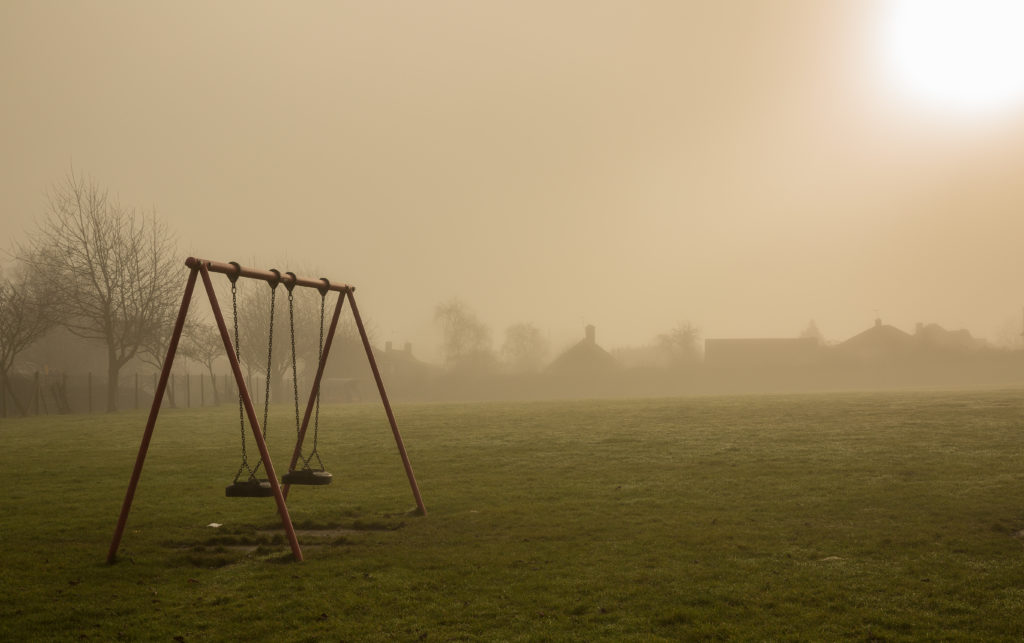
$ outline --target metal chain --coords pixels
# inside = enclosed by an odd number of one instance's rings
[[[272,369],[272,353],[274,330],[276,293],[277,284],[273,282],[271,289],[270,313],[268,335],[267,367],[265,378],[264,405],[262,432],[265,441],[267,437],[267,432]],[[262,456],[253,469],[253,478],[262,464]]]
[[[317,391],[315,413],[313,443],[313,449],[310,455],[310,459],[315,456],[321,471],[325,469],[318,452],[318,437],[320,406],[320,388],[318,387]],[[321,295],[318,354],[318,368],[323,355],[324,333],[324,321],[326,290],[321,290]],[[307,466],[309,460],[307,458]]]
[[[255,476],[248,463],[247,458],[243,404],[243,397],[241,391],[239,391],[239,416],[242,452],[242,459],[241,464],[233,479],[236,483],[243,470],[248,471],[251,479]],[[232,279],[231,284],[232,304],[236,360],[240,360],[240,349],[238,315],[237,292],[236,279]]]
[[[272,351],[274,331],[276,291],[276,285],[272,287],[270,307],[270,315],[268,337],[267,368],[265,383],[264,412],[263,419],[263,433],[265,439],[267,435],[268,414],[270,393],[270,384],[272,372]]]
[[[296,429],[297,437],[301,432],[301,424],[299,406],[297,378],[297,352],[295,344],[294,312],[293,297],[289,290],[289,311],[291,330],[293,381],[293,392],[294,396]],[[318,390],[316,401],[316,416],[314,424],[313,448],[308,457],[302,455],[300,449],[299,458],[302,463],[302,469],[311,470],[310,462],[315,457],[321,471],[325,470],[317,449],[318,441],[319,407],[320,399]],[[324,326],[324,299],[327,293],[323,292],[321,296],[320,325],[320,333],[318,351],[318,365],[323,352]]]
[[[291,288],[289,288],[289,310],[292,366],[293,378],[293,388],[296,430],[298,436],[301,429],[298,392],[297,375],[297,362],[295,338],[294,309],[293,293]]]

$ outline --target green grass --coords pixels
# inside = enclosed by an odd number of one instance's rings
[[[718,397],[646,400],[402,406],[396,412],[429,513],[425,518],[406,515],[415,506],[380,406],[342,406],[325,408],[320,446],[335,483],[326,488],[294,488],[289,500],[307,562],[293,563],[270,499],[228,499],[222,493],[238,466],[238,408],[162,412],[115,566],[104,562],[146,417],[144,413],[46,417],[0,421],[0,468],[7,476],[0,511],[0,640],[572,640],[1021,640],[1024,631],[1024,473],[1024,394],[1017,391]],[[280,406],[272,417],[270,443],[279,468],[287,451],[289,409]]]

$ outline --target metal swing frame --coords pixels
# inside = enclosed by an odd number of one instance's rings
[[[212,271],[236,278],[247,278],[317,289],[321,292],[334,291],[339,293],[332,318],[288,470],[292,470],[300,457],[304,439],[344,302],[347,298],[397,446],[420,515],[426,515],[426,510],[366,332],[354,298],[355,287],[347,284],[335,284],[324,278],[316,279],[301,277],[288,273],[243,267],[236,263],[224,263],[190,257],[184,262],[190,271],[142,439],[107,557],[107,563],[114,563],[144,464],[197,279],[202,279],[249,422],[253,437],[258,447],[295,561],[301,562],[304,558],[285,502],[289,486],[280,484],[270,456],[252,400],[247,388],[210,276]]]

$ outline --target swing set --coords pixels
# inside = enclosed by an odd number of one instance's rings
[[[397,446],[420,515],[426,515],[426,510],[353,294],[355,287],[345,284],[333,284],[327,278],[310,279],[272,269],[266,271],[243,267],[234,262],[224,263],[190,257],[184,262],[190,271],[137,457],[107,557],[108,564],[114,562],[141,473],[197,279],[201,276],[239,392],[239,419],[242,449],[242,460],[232,482],[224,491],[227,497],[274,497],[295,561],[302,561],[303,557],[286,504],[287,493],[292,485],[328,485],[333,477],[326,470],[318,450],[321,381],[344,302],[347,298]],[[274,331],[274,320],[277,289],[282,284],[288,292],[288,303],[293,391],[296,426],[296,442],[287,471],[279,483],[266,443]],[[268,282],[271,289],[267,358],[267,372],[262,425],[259,420],[240,367],[240,350],[236,285],[240,277]],[[318,365],[304,413],[300,421],[293,291],[297,287],[315,288],[320,294]],[[231,283],[234,341],[229,333],[211,281],[210,272],[225,274]],[[246,447],[246,416],[260,456],[255,465],[250,465]],[[329,329],[325,336],[324,327],[327,294],[332,291],[338,293]],[[303,455],[303,444],[312,415],[313,419],[313,446],[308,455]],[[267,478],[258,474],[262,467]]]

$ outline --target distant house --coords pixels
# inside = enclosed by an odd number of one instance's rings
[[[881,319],[876,319],[874,326],[856,335],[836,346],[834,350],[837,356],[854,359],[858,361],[883,361],[903,360],[931,355],[965,353],[973,352],[986,346],[984,341],[973,338],[967,329],[949,331],[934,323],[928,324],[918,323],[914,335],[907,333],[890,325],[883,324]]]
[[[585,334],[584,338],[557,357],[544,371],[558,375],[596,375],[617,370],[621,367],[616,359],[596,343],[596,328],[592,325],[587,325],[585,329]]]
[[[802,337],[798,338],[750,338],[728,339],[705,339],[705,363],[710,366],[755,368],[768,367],[790,367],[810,365],[820,360],[822,349],[820,341],[814,337]]]
[[[928,324],[918,323],[916,329],[914,337],[923,348],[938,349],[949,351],[965,352],[979,349],[985,347],[985,341],[974,338],[967,329],[961,329],[954,331],[949,331],[934,323]]]
[[[858,361],[875,361],[889,359],[902,359],[910,355],[918,345],[913,336],[891,325],[883,324],[882,319],[876,319],[874,326],[850,338],[834,347],[834,352],[841,357],[854,359]]]
[[[378,349],[374,348],[375,359],[382,376],[387,377],[403,377],[424,375],[430,367],[413,356],[411,343],[406,342],[401,349],[395,348],[391,341],[386,341],[383,353]]]

